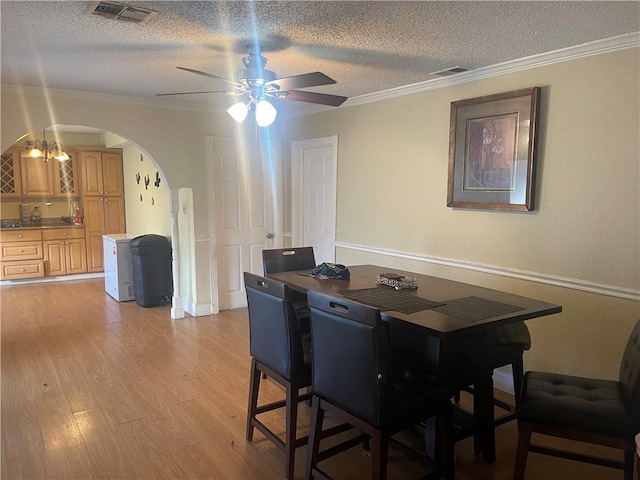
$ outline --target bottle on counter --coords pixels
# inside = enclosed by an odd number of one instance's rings
[[[38,206],[35,206],[32,210],[30,216],[31,224],[38,225],[41,223],[41,216],[40,211]]]
[[[80,212],[80,208],[78,207],[76,207],[76,209],[74,219],[74,224],[77,225],[81,225],[83,224],[83,220],[82,216]]]
[[[20,204],[20,219],[23,225],[28,226],[31,222],[31,220],[30,205],[25,203],[21,203],[23,204]]]

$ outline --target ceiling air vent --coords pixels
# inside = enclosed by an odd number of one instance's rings
[[[453,67],[438,71],[430,73],[429,75],[434,75],[444,77],[454,75],[460,73],[466,72],[467,70],[466,68],[458,66],[454,66],[456,67]]]
[[[99,1],[94,1],[85,13],[88,15],[95,15],[107,18],[129,22],[140,23],[148,21],[151,17],[155,16],[158,12],[154,10],[138,7],[136,7],[117,2]]]

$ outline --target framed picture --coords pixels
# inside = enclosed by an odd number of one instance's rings
[[[452,102],[451,107],[447,205],[451,207],[483,209],[530,211],[534,209],[535,154],[540,92],[540,86],[505,93]]]

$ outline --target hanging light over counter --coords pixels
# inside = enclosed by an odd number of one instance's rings
[[[41,141],[37,140],[34,142],[27,141],[26,155],[31,158],[42,158],[44,162],[48,162],[52,158],[61,161],[69,160],[69,156],[63,149],[62,144],[58,145],[58,143],[54,141],[49,143],[46,139],[45,129],[43,129],[43,140]]]

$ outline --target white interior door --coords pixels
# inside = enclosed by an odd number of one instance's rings
[[[235,139],[225,138],[215,138],[213,144],[212,170],[214,187],[215,219],[215,261],[217,277],[218,301],[220,310],[238,308],[246,306],[246,297],[243,280],[243,271],[263,274],[261,250],[276,247],[275,226],[280,220],[276,208],[279,196],[276,184],[277,174],[280,170],[282,144],[275,143],[269,148],[254,141],[243,141],[240,145]]]
[[[292,142],[292,238],[293,246],[313,246],[316,263],[329,262],[334,262],[335,258],[336,189],[337,155],[337,136]]]

